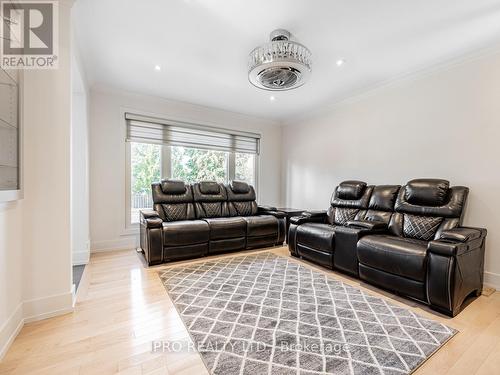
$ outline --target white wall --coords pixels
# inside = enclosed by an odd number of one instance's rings
[[[24,233],[23,226],[23,201],[7,203],[0,203],[0,360],[5,353],[6,347],[11,343],[21,326],[23,317],[22,306],[23,278],[23,237]]]
[[[487,228],[486,282],[500,287],[500,198],[500,53],[489,53],[415,77],[377,89],[371,92],[344,102],[283,128],[283,184],[286,204],[300,208],[327,208],[332,189],[344,179],[359,179],[372,184],[402,184],[413,178],[424,177],[446,178],[454,184],[471,187],[464,224]]]
[[[190,104],[171,101],[159,98],[105,89],[92,89],[90,99],[90,195],[91,247],[93,251],[135,247],[137,243],[136,230],[133,234],[125,232],[125,180],[126,176],[125,163],[125,122],[123,116],[124,110],[161,117],[203,123],[209,125],[261,133],[260,179],[258,188],[259,202],[263,204],[281,205],[281,127],[275,122]]]
[[[70,103],[71,97],[69,39],[70,20],[69,16],[71,1],[60,0],[59,5],[59,27],[60,31],[59,70],[30,70],[24,72],[22,121],[24,135],[23,150],[24,200],[0,205],[0,360],[24,323],[71,311],[73,300],[71,275],[70,210]]]
[[[71,76],[72,89],[71,104],[71,216],[71,234],[72,264],[87,264],[89,259],[90,245],[89,208],[89,182],[88,159],[88,89],[77,46],[73,43],[72,53]]]
[[[26,70],[24,76],[24,207],[23,229],[24,245],[23,284],[24,314],[27,319],[38,318],[70,310],[72,306],[71,253],[70,230],[70,152],[71,110],[70,33],[70,2],[59,1],[59,68],[52,70]]]

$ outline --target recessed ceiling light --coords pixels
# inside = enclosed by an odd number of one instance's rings
[[[161,66],[159,65],[155,65],[154,69],[157,71],[161,71]]]
[[[270,101],[274,101],[275,99],[275,97],[274,96],[270,96],[269,100],[270,98]]]
[[[345,60],[341,59],[340,59],[336,61],[336,65],[340,67],[341,66],[345,64]]]

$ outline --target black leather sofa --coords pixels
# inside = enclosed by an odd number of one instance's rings
[[[289,249],[292,255],[306,259],[332,269],[340,270],[367,282],[426,303],[433,309],[454,317],[461,309],[468,296],[479,296],[482,291],[486,229],[461,227],[468,191],[466,187],[450,187],[448,181],[435,179],[419,179],[408,182],[403,188],[397,185],[371,186],[359,181],[345,181],[335,188],[328,211],[303,212],[302,216],[291,218],[289,233]]]
[[[142,210],[140,216],[140,246],[149,265],[178,260],[199,257],[223,252],[281,245],[285,237],[285,214],[271,207],[257,206],[254,188],[244,182],[234,181],[227,185],[211,182],[201,182],[190,185],[174,180],[164,180],[160,182],[152,184],[153,210]]]

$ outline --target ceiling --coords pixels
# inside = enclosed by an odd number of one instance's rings
[[[500,42],[500,1],[494,0],[261,0],[77,0],[74,11],[75,34],[90,86],[106,86],[283,121],[343,99],[392,79]],[[313,53],[313,73],[306,85],[295,90],[273,93],[255,88],[247,81],[247,55],[254,47],[268,41],[268,34],[275,28],[287,28],[299,42],[306,45]],[[344,58],[345,64],[338,68],[336,61]],[[162,66],[160,71],[155,70],[155,65]]]

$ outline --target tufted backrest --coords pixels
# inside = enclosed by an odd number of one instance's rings
[[[254,188],[250,185],[245,182],[239,181],[232,181],[226,186],[228,198],[228,204],[229,212],[230,216],[247,216],[256,215],[258,210],[256,201],[256,197]]]
[[[439,179],[416,179],[410,181],[400,190],[396,201],[395,208],[396,213],[392,217],[389,226],[390,232],[395,235],[429,241],[430,240],[439,238],[442,231],[456,227],[461,224],[468,193],[468,188],[460,186],[454,187],[450,187],[448,181]]]
[[[356,181],[344,181],[337,186],[332,196],[331,204],[328,210],[328,222],[333,225],[346,225],[348,221],[360,219],[365,210],[367,209],[373,188],[373,186],[367,186],[366,182]]]
[[[227,193],[224,185],[216,182],[203,181],[198,183],[193,184],[193,192],[196,218],[208,218],[225,217],[229,216],[227,197]]]
[[[161,182],[153,183],[152,186],[152,194],[154,205],[153,207],[164,221],[172,221],[189,220],[195,218],[195,214],[193,202],[193,195],[191,186],[187,185],[182,181],[172,180],[162,180]]]
[[[394,211],[395,204],[401,185],[379,185],[374,187],[369,201],[368,210],[360,212],[360,218],[364,220],[373,221],[380,221],[389,224]]]

